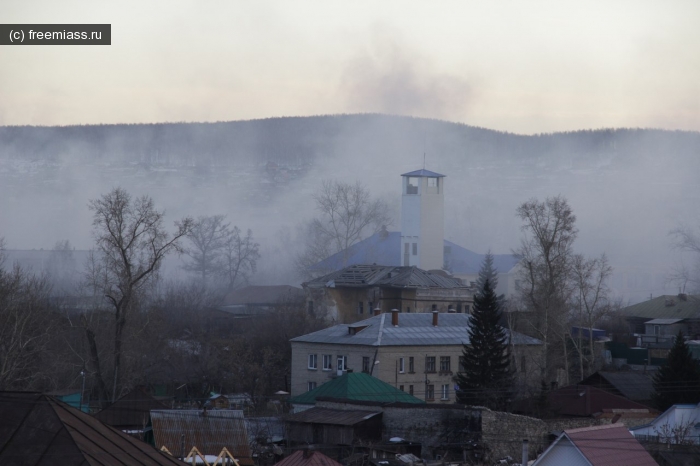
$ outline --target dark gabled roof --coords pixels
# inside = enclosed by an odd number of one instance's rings
[[[379,286],[397,288],[459,288],[468,289],[465,285],[458,279],[423,270],[413,266],[356,265],[352,265],[304,283],[304,286],[312,288],[326,288]]]
[[[606,425],[581,428],[564,431],[564,435],[570,440],[589,462],[593,466],[654,466],[659,465],[630,432],[627,427],[621,424],[610,424]]]
[[[168,409],[168,407],[148,394],[142,389],[137,387],[132,390],[108,407],[103,409],[94,415],[95,418],[106,424],[120,429],[135,428],[142,428],[147,425],[150,415],[150,410],[159,410]]]
[[[355,425],[377,416],[382,416],[382,411],[375,412],[364,410],[338,410],[326,408],[313,407],[290,416],[287,421],[291,422],[323,424],[349,426]]]
[[[375,401],[390,403],[400,402],[422,404],[423,401],[384,382],[368,374],[362,373],[349,372],[339,377],[331,380],[312,390],[290,399],[290,403],[299,404],[315,404],[318,397],[325,397],[352,400]]]
[[[610,386],[617,392],[628,399],[636,401],[646,401],[651,400],[651,396],[653,392],[652,376],[649,372],[632,371],[616,372],[598,371],[582,381],[581,384],[595,386],[602,389],[606,389],[606,382]]]
[[[346,266],[364,264],[383,264],[389,266],[401,266],[401,232],[389,232],[385,231],[376,233],[369,237],[351,246],[345,250],[335,254],[314,265],[309,269],[319,271],[338,270]],[[474,252],[448,240],[444,240],[444,245],[447,251],[444,257],[454,274],[477,274],[486,255]],[[495,254],[494,259],[494,268],[503,273],[507,273],[518,263],[518,259],[511,254]]]
[[[619,312],[621,315],[632,318],[653,319],[700,319],[700,295],[663,295],[652,299],[623,308]]]
[[[176,465],[182,463],[148,445],[102,423],[96,419],[49,396],[38,393],[26,392],[0,392],[0,464],[5,465],[20,464],[24,466],[52,464],[59,464],[63,466],[106,465]]]
[[[318,451],[309,451],[307,457],[304,456],[304,451],[300,450],[293,453],[273,466],[342,466],[341,464]]]
[[[151,418],[156,448],[166,447],[169,451],[174,452],[180,451],[181,435],[185,434],[185,444],[188,453],[194,445],[203,455],[218,455],[225,446],[242,466],[253,466],[253,462],[250,450],[246,426],[244,420],[243,411],[222,409],[205,411],[201,410],[151,410]]]
[[[458,345],[469,344],[469,335],[470,315],[457,313],[438,313],[438,326],[433,326],[433,318],[432,313],[399,313],[398,317],[399,325],[395,327],[391,324],[391,315],[385,313],[351,324],[340,324],[292,339],[291,342],[325,343],[347,345],[378,346],[407,346]],[[520,345],[538,345],[542,343],[538,340],[516,332],[512,332],[514,343]],[[349,332],[348,327],[357,329],[354,333]]]
[[[304,293],[302,289],[297,287],[286,285],[273,285],[269,286],[249,286],[231,291],[223,298],[222,306],[275,304],[283,301],[303,297]]]
[[[647,410],[648,407],[628,399],[597,388],[593,386],[585,385],[570,385],[553,391],[549,393],[549,407],[556,415],[589,417],[597,413],[601,413],[607,409],[634,409]]]
[[[438,173],[423,169],[419,169],[421,170],[418,170],[402,174],[401,176],[420,177],[444,177],[446,176]]]

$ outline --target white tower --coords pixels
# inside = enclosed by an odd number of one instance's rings
[[[444,175],[422,169],[401,175],[402,179],[401,243],[401,265],[407,266],[414,265],[425,270],[442,269],[444,264]]]

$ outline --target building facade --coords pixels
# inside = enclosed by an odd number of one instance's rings
[[[468,344],[469,315],[453,313],[401,313],[395,311],[388,313],[383,313],[352,324],[342,324],[292,339],[292,368],[291,395],[295,396],[315,388],[349,370],[367,373],[395,387],[429,403],[452,403],[456,402],[454,377],[460,369],[463,344]],[[531,370],[539,357],[542,346],[539,340],[512,332],[513,344],[513,359],[518,378],[522,383],[536,384],[537,371]]]

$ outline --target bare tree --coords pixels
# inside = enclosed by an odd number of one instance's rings
[[[246,281],[256,271],[257,261],[260,257],[259,250],[259,244],[255,242],[252,235],[252,231],[248,229],[245,236],[241,236],[241,231],[238,227],[234,226],[226,240],[223,249],[223,275],[229,288],[234,288],[241,281]]]
[[[689,254],[692,258],[692,264],[683,264],[674,270],[671,277],[671,281],[677,282],[681,287],[682,291],[685,292],[686,285],[690,285],[692,291],[700,291],[700,235],[694,228],[689,225],[682,225],[670,232],[673,239],[673,247],[678,250]]]
[[[30,275],[16,264],[7,272],[1,267],[5,259],[4,250],[4,240],[0,237],[0,389],[24,389],[31,388],[31,382],[38,378],[37,363],[45,349],[50,337],[55,322],[51,314],[48,303],[50,285],[44,276]]]
[[[556,196],[541,202],[534,199],[524,203],[517,208],[517,216],[523,221],[522,230],[527,234],[514,254],[520,258],[520,298],[531,315],[526,324],[530,329],[544,344],[540,364],[541,377],[543,381],[552,376],[555,368],[553,362],[556,350],[553,344],[557,341],[565,344],[569,297],[572,290],[571,281],[573,254],[573,243],[577,236],[578,231],[575,225],[576,218],[564,197]],[[567,358],[564,354],[564,364],[568,367]]]
[[[134,199],[122,188],[117,188],[97,199],[90,201],[89,207],[93,214],[93,234],[102,264],[100,275],[103,279],[102,292],[111,305],[115,317],[113,363],[113,379],[112,400],[117,396],[117,387],[119,382],[124,328],[130,315],[138,303],[141,294],[156,278],[163,259],[169,253],[175,251],[182,252],[179,240],[189,232],[193,222],[189,217],[175,223],[176,230],[172,237],[166,232],[163,226],[164,213],[155,209],[152,198],[145,196]]]
[[[581,380],[587,375],[584,369],[584,360],[593,369],[596,365],[596,356],[593,345],[593,329],[596,323],[610,315],[614,308],[614,304],[610,299],[607,282],[613,271],[608,262],[607,256],[603,253],[599,258],[587,259],[578,253],[573,259],[572,269],[575,288],[573,299],[573,306],[579,328],[578,341],[572,339],[579,355],[580,375]],[[589,357],[585,357],[582,333],[583,328],[588,329],[588,346],[590,353]]]
[[[202,283],[206,285],[211,274],[219,274],[223,268],[223,256],[231,237],[230,223],[225,223],[225,216],[221,215],[213,216],[202,216],[198,218],[187,235],[189,242],[189,247],[185,249],[185,253],[189,256],[190,260],[185,265],[184,269],[201,275]]]
[[[304,252],[298,259],[298,267],[304,274],[308,274],[308,266],[318,262],[333,254],[340,252],[347,253],[349,247],[391,223],[391,216],[387,203],[379,199],[372,199],[368,190],[359,182],[352,184],[326,180],[318,191],[313,197],[319,215],[310,222],[304,229],[304,234],[307,239]],[[341,265],[346,265],[348,257],[344,255]]]

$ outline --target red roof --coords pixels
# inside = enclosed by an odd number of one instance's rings
[[[597,426],[568,430],[563,432],[593,466],[657,466],[658,464],[634,437],[625,425],[615,424]]]
[[[305,458],[305,451],[299,450],[290,455],[274,465],[275,466],[342,466],[340,463],[317,451],[311,451],[307,450],[307,455]]]

